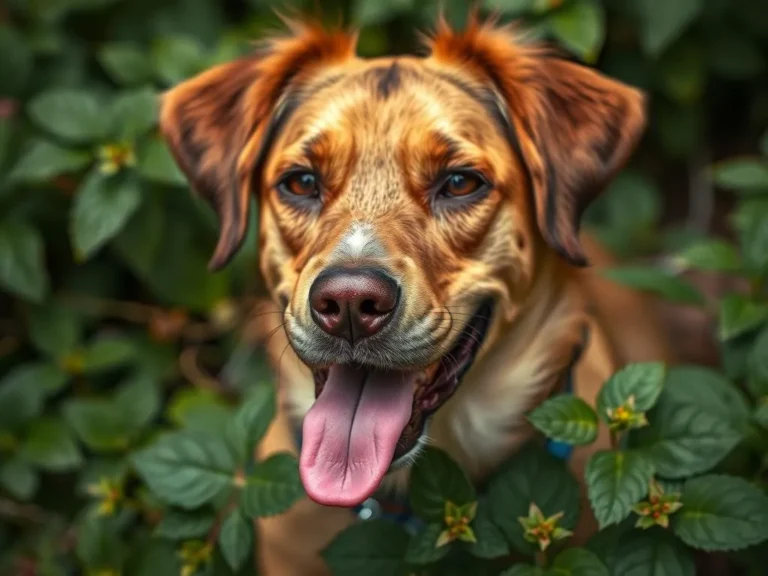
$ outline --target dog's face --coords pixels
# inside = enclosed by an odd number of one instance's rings
[[[218,268],[227,262],[243,239],[250,195],[259,198],[261,267],[267,286],[284,313],[286,334],[297,355],[314,371],[317,400],[304,419],[300,472],[310,497],[330,505],[354,505],[370,496],[390,467],[406,461],[422,440],[429,417],[452,395],[496,324],[513,318],[528,296],[539,263],[554,251],[576,266],[585,262],[578,240],[578,220],[587,203],[625,162],[644,125],[641,94],[584,68],[516,44],[509,32],[473,23],[465,33],[455,33],[443,25],[431,43],[431,56],[362,60],[354,56],[354,37],[309,27],[297,29],[293,37],[273,43],[264,54],[213,69],[175,88],[165,97],[161,125],[179,164],[220,215],[222,234],[211,264]]]

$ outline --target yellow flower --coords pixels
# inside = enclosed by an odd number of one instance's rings
[[[110,175],[117,173],[124,167],[129,166],[134,166],[136,162],[135,152],[131,143],[112,143],[100,147],[98,153],[100,160],[100,164],[99,169],[103,174]]]
[[[201,566],[210,562],[213,551],[213,546],[209,543],[197,540],[184,542],[179,553],[182,563],[181,576],[192,576],[197,573]]]
[[[455,540],[459,540],[472,543],[476,542],[476,537],[470,525],[471,521],[475,518],[477,509],[477,501],[459,506],[450,501],[446,501],[445,506],[444,524],[447,528],[441,532],[435,546],[437,548],[444,546]]]
[[[122,486],[119,480],[112,479],[105,477],[101,477],[98,483],[89,485],[87,489],[88,494],[100,500],[96,513],[100,516],[112,516],[123,499],[123,491]]]
[[[680,501],[680,493],[665,494],[662,487],[653,479],[650,485],[648,500],[639,502],[633,506],[633,510],[639,517],[635,526],[639,528],[646,529],[656,525],[666,528],[669,526],[669,516],[679,510],[684,505]]]
[[[609,426],[612,430],[618,430],[622,431],[646,426],[648,422],[644,413],[635,411],[635,400],[634,396],[630,396],[625,403],[619,406],[614,409],[610,408],[606,408],[606,413],[610,421]]]
[[[564,515],[563,511],[546,518],[535,503],[531,503],[529,509],[529,513],[527,517],[519,517],[518,520],[524,529],[524,536],[525,540],[538,545],[542,552],[547,549],[553,540],[560,540],[571,536],[572,532],[558,526],[558,522]]]

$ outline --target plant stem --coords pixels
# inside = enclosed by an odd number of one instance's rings
[[[610,444],[613,450],[619,449],[620,443],[620,436],[618,432],[614,430],[610,430]]]
[[[536,566],[542,568],[546,568],[548,564],[548,560],[547,555],[545,551],[540,550],[535,553],[535,562]]]

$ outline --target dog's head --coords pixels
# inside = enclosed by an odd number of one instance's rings
[[[579,219],[584,208],[626,160],[644,128],[644,100],[640,92],[541,50],[516,43],[512,31],[473,21],[463,33],[441,24],[429,43],[429,56],[365,60],[355,57],[355,35],[296,25],[292,36],[270,43],[261,54],[215,68],[172,89],[164,98],[160,125],[182,170],[220,216],[221,236],[210,265],[221,268],[237,250],[245,234],[250,197],[257,196],[260,207],[261,270],[273,297],[284,311],[286,332],[296,353],[315,373],[317,400],[304,419],[301,473],[310,497],[332,506],[358,504],[372,493],[388,470],[417,448],[428,419],[451,396],[480,349],[492,322],[512,318],[528,294],[539,263],[555,253],[576,266],[586,262],[578,237]]]

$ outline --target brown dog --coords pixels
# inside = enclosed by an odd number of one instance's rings
[[[262,330],[285,327],[267,342],[281,381],[279,415],[261,449],[264,454],[286,450],[300,453],[300,472],[309,497],[285,515],[262,522],[261,557],[266,574],[279,576],[325,573],[317,553],[354,517],[347,508],[361,503],[383,485],[402,488],[419,449],[428,442],[444,449],[479,481],[531,436],[523,414],[557,390],[587,327],[590,337],[573,372],[575,392],[592,404],[603,381],[624,362],[666,358],[661,336],[640,298],[580,267],[609,258],[578,233],[581,211],[628,159],[644,128],[644,98],[638,91],[516,39],[512,30],[474,21],[461,33],[441,23],[429,43],[429,56],[364,60],[355,56],[355,36],[310,25],[294,25],[292,36],[272,42],[258,55],[214,68],[174,88],[163,99],[161,126],[178,162],[200,194],[213,205],[221,221],[221,235],[211,265],[224,266],[243,241],[251,196],[259,198],[261,270],[279,312],[258,318]],[[605,430],[596,444],[575,451],[570,463],[579,476],[590,453],[608,446]],[[590,531],[585,517],[580,534]]]

